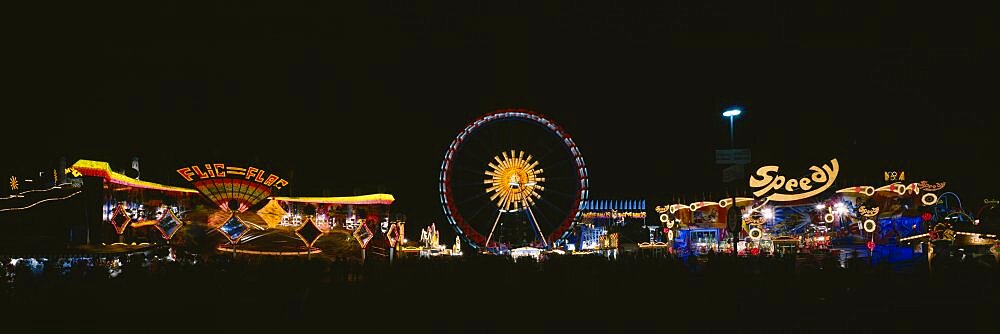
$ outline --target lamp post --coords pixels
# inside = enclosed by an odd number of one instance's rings
[[[726,110],[722,114],[723,117],[728,117],[730,122],[730,143],[731,149],[735,149],[734,140],[734,118],[742,113],[741,109],[735,108]],[[734,257],[738,257],[737,241],[739,234],[738,224],[734,221],[728,221],[731,227],[729,232],[732,232],[732,249]],[[727,213],[729,213],[727,219],[732,219],[739,216],[738,214],[734,214],[737,206],[736,199],[736,188],[734,185],[731,197],[731,202]]]
[[[729,118],[730,122],[730,143],[731,149],[735,149],[734,142],[734,118],[742,113],[741,109],[735,108],[734,109],[730,109],[723,112],[722,116]]]

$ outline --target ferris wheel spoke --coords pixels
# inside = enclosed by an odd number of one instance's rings
[[[544,192],[546,194],[552,194],[557,195],[568,198],[572,198],[574,199],[577,197],[573,194],[570,194],[557,190],[550,188],[546,188]]]
[[[574,176],[572,177],[567,176],[564,176],[560,177],[552,177],[546,178],[547,183],[557,182],[566,183],[575,183],[579,181],[579,178]]]
[[[484,197],[490,193],[484,192],[480,192],[479,194],[465,199],[456,203],[456,205],[459,205],[466,204],[475,200],[480,199]]]
[[[541,220],[542,224],[545,224],[547,229],[551,229],[558,225],[558,222],[554,225],[552,221],[544,214],[545,210],[544,210],[540,208],[534,212],[537,212],[537,216],[541,217]],[[549,205],[553,205],[550,202]]]
[[[486,205],[480,206],[478,210],[474,211],[476,212],[471,216],[466,219],[471,223],[471,222],[475,222],[475,219],[483,212],[488,208],[492,208],[493,207],[492,203],[487,203]]]
[[[541,198],[540,201],[541,202],[545,204],[557,212],[563,211],[566,209],[560,207],[556,205],[544,198]]]

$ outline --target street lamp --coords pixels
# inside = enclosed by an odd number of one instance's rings
[[[732,108],[724,111],[722,114],[723,117],[729,117],[730,123],[730,143],[731,149],[735,150],[734,139],[734,117],[739,115],[743,112],[738,108]],[[727,218],[735,220],[739,216],[734,212],[737,208],[736,201],[736,192],[734,188],[732,195],[732,201],[729,208],[733,213],[727,215]],[[734,256],[738,256],[737,245],[737,239],[740,231],[734,227],[730,232],[733,232],[732,241],[732,250]],[[738,226],[738,224],[734,222],[727,222],[733,226]]]
[[[734,117],[739,115],[742,113],[741,109],[734,108],[724,111],[721,115],[725,117],[729,117],[730,123],[730,140],[731,148],[735,149],[734,142]]]

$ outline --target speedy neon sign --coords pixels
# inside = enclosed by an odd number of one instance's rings
[[[779,166],[764,166],[757,169],[756,173],[749,178],[749,187],[757,189],[753,193],[757,198],[765,197],[770,201],[793,201],[807,198],[823,192],[833,184],[839,172],[839,163],[834,157],[829,164],[824,164],[820,167],[812,166],[808,169],[813,172],[809,178],[787,178],[782,175],[778,175]]]
[[[198,179],[221,178],[229,178],[242,177],[246,180],[251,180],[269,187],[274,186],[277,190],[288,184],[288,181],[272,173],[268,174],[265,170],[251,166],[246,168],[231,166],[227,166],[221,163],[214,163],[212,164],[204,164],[204,169],[198,165],[177,169],[177,171],[183,178],[189,182],[194,181],[196,176]]]

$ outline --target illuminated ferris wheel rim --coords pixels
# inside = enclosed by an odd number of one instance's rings
[[[516,108],[498,110],[478,118],[467,125],[453,140],[446,151],[440,170],[439,181],[439,196],[443,211],[449,223],[460,237],[467,243],[477,248],[485,246],[486,237],[467,224],[455,204],[450,185],[453,165],[456,154],[462,146],[466,139],[483,126],[502,120],[523,120],[533,122],[541,126],[556,136],[569,152],[575,165],[578,190],[574,192],[575,197],[570,212],[559,226],[544,239],[550,244],[562,237],[568,232],[571,225],[580,213],[582,205],[588,194],[589,184],[588,175],[583,158],[572,137],[558,125],[544,116],[531,110]]]

